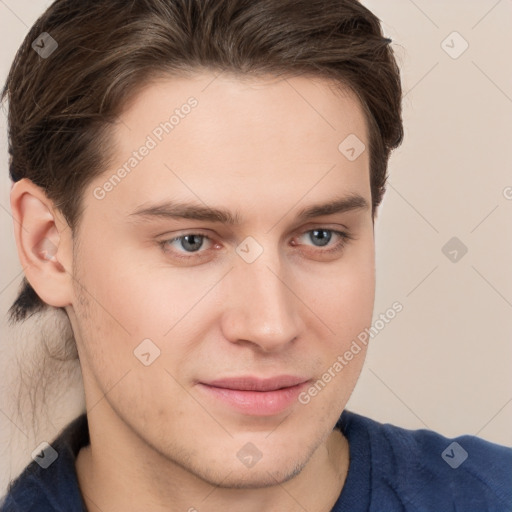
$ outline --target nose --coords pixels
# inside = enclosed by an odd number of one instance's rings
[[[223,315],[222,327],[224,336],[233,343],[249,343],[257,347],[261,352],[277,352],[288,346],[299,335],[301,322],[298,309],[299,299],[294,295],[290,275],[281,265],[276,251],[271,256],[266,249],[261,256],[254,262],[248,263],[239,258],[235,262],[235,267],[227,277],[225,285],[225,305]]]

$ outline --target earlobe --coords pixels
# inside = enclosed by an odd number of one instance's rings
[[[72,265],[72,247],[71,232],[67,224],[42,189],[26,178],[13,184],[11,191],[11,207],[14,220],[14,229],[19,258],[24,270],[27,279],[37,294],[46,303],[55,307],[64,307],[71,304],[73,294],[71,269]]]

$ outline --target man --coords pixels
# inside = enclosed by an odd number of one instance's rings
[[[340,360],[371,322],[375,291],[374,218],[383,193],[389,152],[401,142],[400,83],[395,61],[377,19],[356,1],[210,1],[170,0],[73,2],[57,0],[29,32],[8,78],[12,191],[11,200],[18,251],[27,279],[11,314],[16,321],[47,307],[65,310],[72,327],[82,371],[87,411],[40,453],[10,489],[2,510],[174,511],[511,510],[511,450],[467,435],[452,441],[430,431],[411,432],[343,411],[360,373],[367,347],[361,343],[350,359]],[[448,446],[452,466],[441,455]]]

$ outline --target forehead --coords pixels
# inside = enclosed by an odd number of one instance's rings
[[[346,192],[369,196],[369,165],[368,151],[364,151],[355,159],[347,158],[346,146],[356,144],[356,152],[368,145],[367,127],[360,103],[351,91],[336,89],[332,82],[316,77],[271,78],[242,78],[232,75],[203,73],[188,78],[174,77],[162,78],[147,85],[130,102],[120,116],[113,133],[115,156],[109,168],[94,184],[101,185],[116,173],[123,176],[110,188],[104,203],[113,203],[126,211],[150,200],[159,201],[174,199],[233,204],[264,208],[277,202],[291,205],[307,194],[312,202],[325,198],[326,193],[339,194]]]
[[[274,131],[285,134],[288,127],[290,136],[300,132],[311,135],[333,132],[340,136],[349,129],[356,131],[361,138],[366,138],[366,123],[361,105],[357,97],[349,88],[330,80],[316,76],[275,77],[271,76],[252,77],[225,72],[219,73],[197,72],[186,77],[176,76],[154,79],[140,89],[125,106],[120,116],[116,132],[117,138],[132,145],[138,141],[130,139],[131,128],[150,133],[160,123],[170,120],[173,113],[183,107],[190,98],[196,98],[199,108],[193,108],[194,132],[203,127],[207,132],[213,122],[220,137],[221,129],[232,134],[237,126],[245,127],[245,133],[262,128],[270,134]],[[173,133],[173,138],[179,138],[179,130]],[[198,133],[204,139],[204,133]]]

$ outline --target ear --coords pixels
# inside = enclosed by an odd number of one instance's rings
[[[55,307],[64,307],[71,304],[73,295],[72,260],[72,232],[62,215],[48,198],[43,190],[25,178],[13,184],[11,191],[11,208],[14,220],[14,230],[19,259],[24,269],[26,278],[37,294],[46,303]]]

